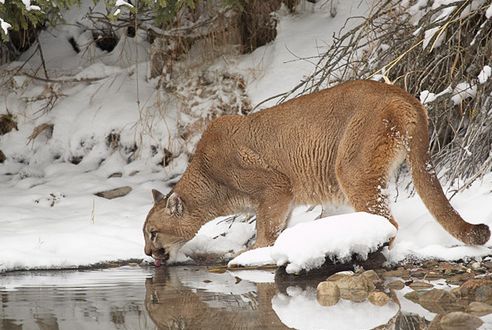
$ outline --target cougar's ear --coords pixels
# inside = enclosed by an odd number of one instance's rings
[[[154,201],[155,205],[156,204],[163,199],[164,199],[165,196],[160,192],[158,190],[152,189],[152,193]]]
[[[179,216],[183,215],[184,207],[182,200],[177,194],[173,192],[169,197],[168,197],[166,206],[172,215]]]

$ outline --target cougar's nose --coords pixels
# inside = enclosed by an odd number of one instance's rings
[[[152,251],[151,247],[145,246],[144,251],[144,253],[148,256],[152,256]]]

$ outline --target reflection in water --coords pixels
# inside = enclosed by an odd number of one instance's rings
[[[271,301],[276,291],[274,283],[260,283],[256,284],[243,280],[228,273],[220,274],[209,273],[203,269],[196,269],[191,271],[191,276],[186,276],[186,271],[170,268],[155,274],[153,278],[147,279],[145,305],[150,316],[159,329],[177,328],[182,329],[215,329],[219,328],[228,329],[247,328],[251,329],[270,328],[285,328],[271,307]]]
[[[146,277],[150,276],[148,271],[138,268],[125,267],[111,270],[56,272],[28,272],[4,274],[0,276],[0,295],[2,299],[0,310],[0,329],[35,329],[46,330],[69,329],[155,329],[143,306],[143,300],[145,293],[143,284]]]
[[[317,329],[347,329],[351,330],[356,329],[372,329],[378,326],[385,324],[394,316],[398,313],[399,307],[396,303],[391,302],[382,307],[376,306],[367,301],[359,303],[341,299],[336,305],[328,307],[322,306],[317,302],[315,288],[309,288],[303,290],[297,287],[288,287],[286,294],[278,293],[272,300],[273,308],[284,324],[292,328]]]
[[[397,304],[391,303],[383,307],[377,307],[367,303],[353,303],[341,300],[336,306],[324,307],[317,303],[315,288],[316,283],[306,282],[289,283],[270,272],[264,271],[251,272],[243,271],[219,273],[209,273],[205,267],[173,267],[154,270],[155,268],[123,267],[117,269],[92,271],[11,273],[0,276],[0,329],[38,329],[42,330],[65,329],[245,329],[283,329],[288,327],[306,329],[369,329],[386,323],[399,312]]]

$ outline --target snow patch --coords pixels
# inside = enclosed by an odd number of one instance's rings
[[[11,24],[10,24],[6,22],[1,18],[0,19],[0,26],[2,30],[3,30],[5,34],[8,34],[8,29],[12,28],[11,27]]]
[[[310,222],[302,223],[286,229],[280,234],[273,247],[253,250],[245,252],[229,262],[229,266],[256,266],[275,262],[278,266],[286,265],[286,273],[299,273],[302,269],[307,271],[320,267],[327,257],[333,260],[344,261],[351,258],[354,253],[365,259],[369,253],[375,251],[390,239],[396,235],[396,228],[383,217],[363,212],[357,212],[329,217]]]
[[[492,69],[490,66],[486,65],[482,68],[482,69],[478,76],[479,83],[482,84],[486,83],[488,79],[492,76]]]
[[[461,82],[455,87],[453,91],[453,95],[451,98],[452,102],[456,105],[460,104],[463,100],[470,98],[474,98],[476,94],[477,90],[477,86],[476,85],[472,85],[467,82]]]

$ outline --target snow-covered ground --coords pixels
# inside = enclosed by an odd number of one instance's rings
[[[73,267],[106,261],[144,258],[142,228],[145,217],[152,204],[151,189],[156,188],[166,193],[169,189],[167,183],[185,170],[186,159],[184,155],[173,159],[165,168],[160,165],[164,148],[176,153],[184,143],[177,134],[178,120],[182,114],[175,98],[156,89],[157,81],[149,79],[148,44],[142,34],[130,39],[123,34],[117,48],[110,53],[98,50],[90,42],[89,32],[69,25],[43,31],[40,36],[47,67],[51,80],[61,79],[66,82],[35,80],[17,73],[9,88],[0,89],[0,114],[12,113],[16,117],[19,130],[0,136],[0,148],[8,158],[0,167],[0,271],[17,269]],[[368,7],[368,3],[357,1],[339,2],[337,17],[331,18],[329,7],[321,2],[314,7],[309,3],[302,3],[299,14],[290,15],[281,9],[277,40],[251,53],[215,64],[217,69],[239,73],[245,77],[247,91],[254,105],[269,97],[285,91],[294,86],[315,67],[310,61],[297,59],[318,55],[331,42],[332,34],[338,31],[348,16],[363,15]],[[398,261],[410,255],[448,259],[483,256],[490,253],[488,247],[467,247],[450,236],[434,221],[417,196],[407,197],[401,186],[399,196],[392,208],[400,227],[394,247],[389,253],[390,261]],[[254,232],[254,223],[228,222],[218,219],[204,226],[190,248],[199,251],[207,250],[217,253],[241,250]],[[492,173],[452,199],[453,206],[470,222],[492,224]],[[126,197],[109,200],[93,195],[98,192],[127,185],[133,189]],[[298,208],[290,225],[314,219],[319,213],[319,208],[309,212],[304,208]],[[25,53],[19,61],[0,68],[0,77],[6,80],[30,55],[34,49]],[[39,55],[35,55],[24,68],[43,78]],[[29,139],[35,127],[46,123],[53,125],[51,135],[47,129],[33,139]],[[67,41],[71,36],[81,45],[87,45],[86,51],[76,54]],[[73,21],[81,18],[83,7],[67,14],[67,18]],[[51,110],[42,109],[54,97],[57,101]]]

